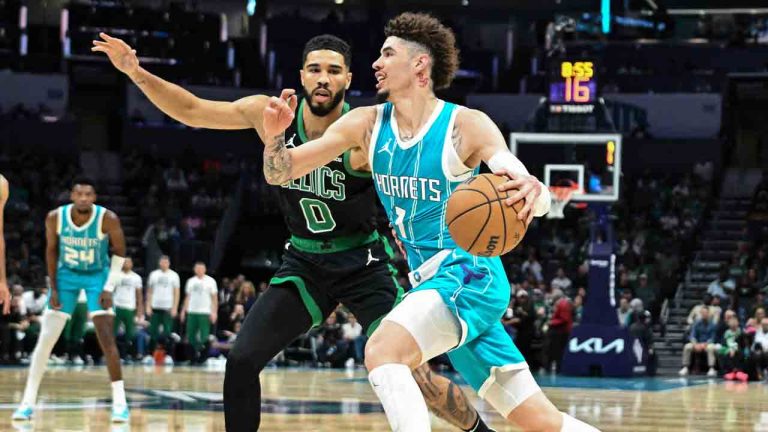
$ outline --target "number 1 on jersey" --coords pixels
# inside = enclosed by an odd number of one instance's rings
[[[406,210],[402,208],[398,207],[394,207],[395,212],[396,216],[395,224],[398,230],[401,237],[406,239],[407,237],[404,225],[404,221],[406,214]]]

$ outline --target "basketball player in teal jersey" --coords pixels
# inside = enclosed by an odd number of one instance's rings
[[[269,361],[297,337],[322,322],[342,302],[356,317],[369,335],[399,299],[402,291],[393,277],[389,263],[390,247],[375,229],[376,197],[369,173],[357,170],[367,165],[363,151],[340,152],[312,173],[277,189],[278,202],[291,235],[285,249],[282,266],[249,312],[227,361],[224,385],[224,406],[227,431],[252,431],[260,425],[261,392],[259,374]],[[158,108],[175,119],[190,126],[214,129],[255,129],[263,140],[262,116],[269,97],[262,95],[250,96],[231,103],[200,99],[182,88],[159,78],[140,67],[135,51],[121,40],[102,34],[102,41],[95,41],[93,51],[104,52],[116,68],[126,74]],[[351,54],[347,43],[334,36],[323,35],[311,39],[305,44],[300,74],[305,96],[290,127],[290,146],[302,147],[306,142],[322,135],[329,125],[345,114],[349,107],[344,101],[344,95],[351,82],[349,69]],[[434,373],[426,365],[414,373],[433,413],[462,429],[480,432],[489,430],[457,385]]]
[[[269,140],[265,142],[264,169],[268,182],[279,185],[303,176],[341,153],[352,150],[366,153],[379,197],[398,236],[406,250],[414,289],[394,308],[371,337],[365,350],[370,383],[383,405],[393,431],[420,432],[431,430],[427,409],[410,372],[434,356],[447,352],[454,366],[477,392],[503,416],[525,430],[548,431],[595,431],[593,427],[557,410],[536,384],[526,363],[499,321],[509,301],[509,284],[499,258],[480,258],[457,248],[444,223],[446,201],[457,184],[477,173],[478,164],[483,161],[496,173],[511,179],[499,188],[506,190],[517,189],[507,201],[508,206],[524,198],[526,203],[517,217],[530,223],[531,217],[544,215],[549,210],[549,196],[542,184],[509,151],[499,130],[485,114],[436,99],[434,90],[448,86],[459,64],[453,33],[430,15],[405,13],[388,22],[380,58],[374,64],[378,95],[387,103],[355,109],[329,127],[322,137],[296,148],[286,148],[284,132],[293,119],[296,98],[291,90],[284,90],[280,98],[271,98],[264,113],[263,130]]]
[[[41,321],[41,331],[30,363],[30,367],[22,402],[11,418],[15,420],[31,420],[38,390],[51,352],[68,319],[75,309],[80,291],[85,289],[88,309],[95,327],[98,340],[105,357],[112,386],[112,422],[127,422],[130,418],[125,396],[119,356],[113,336],[114,316],[112,309],[112,293],[121,273],[125,258],[126,249],[123,231],[117,214],[96,204],[96,192],[94,183],[86,178],[77,178],[72,182],[71,203],[50,211],[46,219],[46,255],[50,289],[48,305]],[[112,250],[111,260],[109,254],[110,245]]]
[[[4,176],[0,175],[0,295],[1,315],[6,315],[10,313],[11,303],[11,298],[7,283],[6,270],[6,259],[4,233],[4,208],[9,196],[9,186],[8,182]]]

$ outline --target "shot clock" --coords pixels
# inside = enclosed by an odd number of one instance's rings
[[[548,97],[550,113],[579,114],[592,114],[597,100],[597,90],[596,67],[594,61],[588,60],[557,59],[550,64],[549,78],[549,92]]]

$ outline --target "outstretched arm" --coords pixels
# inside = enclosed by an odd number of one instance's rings
[[[525,199],[525,203],[522,209],[518,214],[518,218],[529,223],[535,217],[541,217],[547,213],[551,204],[549,190],[534,176],[530,175],[527,169],[517,157],[511,153],[499,129],[487,115],[477,110],[465,109],[458,112],[452,135],[453,144],[459,156],[468,167],[475,167],[483,160],[495,174],[507,176],[510,180],[499,187],[499,191],[506,191],[515,190],[506,201],[507,205],[512,206],[521,199]]]
[[[188,126],[213,129],[244,129],[255,128],[261,136],[261,114],[268,98],[264,95],[256,95],[243,98],[233,102],[212,101],[200,98],[179,86],[164,80],[141,67],[135,50],[121,39],[112,37],[104,33],[100,33],[101,40],[93,40],[92,52],[104,52],[115,67],[130,78],[156,107],[172,118]]]
[[[368,143],[376,117],[376,107],[356,108],[332,124],[321,137],[295,148],[286,149],[284,132],[292,122],[295,114],[296,98],[294,90],[287,89],[282,91],[280,98],[272,97],[264,110],[263,119],[265,148],[264,153],[264,172],[267,182],[274,185],[282,185],[293,179],[302,177],[318,167],[326,164],[346,151],[353,148],[367,149]]]

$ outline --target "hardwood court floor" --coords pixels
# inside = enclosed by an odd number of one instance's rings
[[[26,368],[0,368],[0,431],[130,431],[153,432],[180,431],[204,432],[225,430],[220,396],[223,383],[223,368],[207,368],[126,366],[124,370],[127,396],[132,410],[130,425],[112,426],[109,421],[109,386],[104,367],[56,368],[48,371],[40,391],[40,404],[31,423],[11,423],[10,414],[23,393]],[[590,379],[541,376],[537,377],[547,394],[560,409],[571,413],[607,431],[768,431],[768,386],[759,383],[735,384],[716,380],[664,378],[633,380]],[[306,369],[269,369],[263,373],[263,431],[389,431],[380,406],[369,387],[363,371],[312,370]],[[474,403],[498,431],[514,431],[491,408],[473,396]],[[453,430],[437,419],[433,421],[433,431]]]

